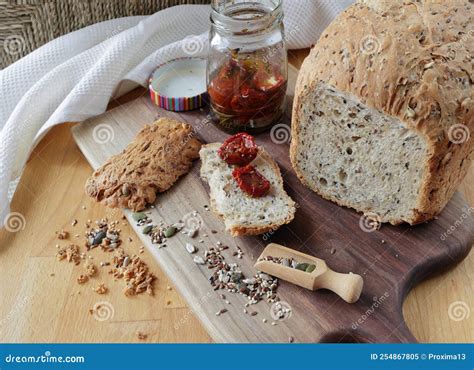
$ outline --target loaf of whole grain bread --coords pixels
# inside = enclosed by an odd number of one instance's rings
[[[467,172],[473,155],[474,97],[473,85],[474,25],[474,4],[467,0],[367,0],[359,1],[345,11],[329,26],[304,62],[298,77],[293,109],[291,158],[294,169],[304,184],[325,198],[369,215],[381,222],[414,224],[431,219],[442,210]]]

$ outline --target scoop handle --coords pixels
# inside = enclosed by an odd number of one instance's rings
[[[328,268],[326,272],[325,272],[316,280],[315,285],[315,289],[323,288],[331,290],[337,294],[348,303],[352,303],[356,302],[359,298],[362,291],[363,285],[363,280],[360,275],[351,273],[347,274],[339,273],[332,270]]]

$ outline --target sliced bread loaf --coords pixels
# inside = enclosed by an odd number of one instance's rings
[[[212,143],[202,147],[199,154],[202,162],[201,171],[201,177],[209,184],[211,209],[217,214],[223,218],[226,229],[232,236],[251,235],[256,235],[276,230],[281,226],[292,221],[295,213],[295,203],[287,194],[283,187],[283,180],[278,165],[263,148],[259,147],[259,154],[251,163],[270,183],[270,190],[267,195],[257,198],[253,198],[245,194],[238,186],[232,175],[233,166],[229,165],[220,158],[218,154],[220,143]]]
[[[473,63],[474,47],[473,37],[474,5],[466,0],[435,1],[373,0],[361,0],[346,10],[329,26],[304,62],[298,77],[293,108],[292,127],[291,158],[294,169],[304,184],[324,197],[344,206],[352,207],[381,222],[414,224],[431,219],[442,210],[467,172],[474,149],[472,134],[474,123]]]

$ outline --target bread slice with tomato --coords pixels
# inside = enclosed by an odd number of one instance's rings
[[[201,171],[201,178],[209,184],[210,192],[210,205],[212,210],[223,219],[226,229],[232,236],[257,235],[277,230],[279,227],[292,221],[296,210],[295,203],[284,190],[282,177],[278,165],[264,149],[255,145],[253,153],[238,151],[229,153],[222,150],[225,144],[217,143],[203,145],[199,153],[202,162]],[[236,149],[234,145],[230,145],[232,151]],[[226,141],[232,140],[235,136]]]

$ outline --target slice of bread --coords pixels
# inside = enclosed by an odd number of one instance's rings
[[[253,198],[244,193],[238,186],[232,175],[233,166],[229,165],[218,156],[218,150],[221,145],[220,143],[214,143],[203,146],[199,153],[202,162],[201,171],[201,177],[209,184],[211,208],[214,212],[223,218],[226,228],[232,236],[253,235],[261,234],[278,229],[279,227],[292,221],[295,213],[295,202],[288,196],[283,187],[283,181],[278,165],[263,148],[259,146],[259,154],[251,163],[259,172],[267,178],[271,185],[269,193],[265,196],[258,198]]]
[[[430,220],[441,212],[466,174],[474,156],[474,108],[472,56],[474,52],[474,43],[470,29],[474,21],[472,0],[453,0],[447,1],[359,0],[339,15],[320,37],[301,67],[296,84],[292,118],[291,160],[297,174],[304,184],[324,197],[344,206],[350,207],[379,222],[416,224]]]

